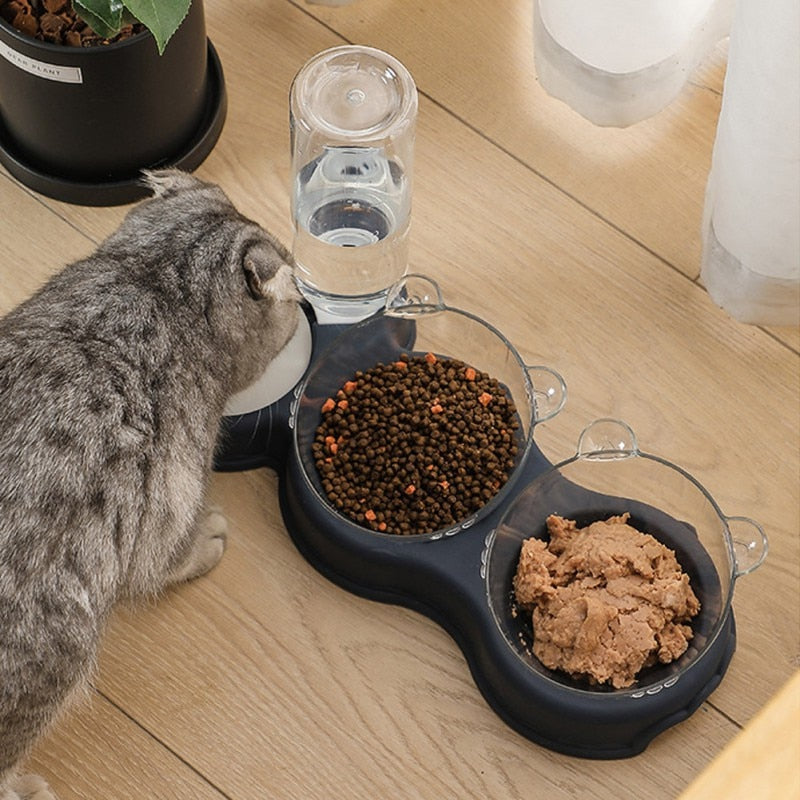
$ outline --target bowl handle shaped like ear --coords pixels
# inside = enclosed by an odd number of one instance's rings
[[[740,516],[725,517],[726,524],[730,532],[732,548],[736,566],[735,573],[736,578],[750,573],[762,564],[768,552],[768,541],[765,533],[760,524],[751,518]]]
[[[567,390],[565,382],[559,373],[548,367],[526,365],[525,369],[531,381],[536,424],[550,419],[560,412],[566,402]]]
[[[586,426],[579,437],[577,453],[579,457],[603,460],[625,458],[639,454],[638,442],[635,434],[631,428],[623,421],[611,418],[600,418]]]
[[[446,309],[441,290],[436,281],[424,275],[417,273],[408,273],[389,290],[385,304],[386,312],[395,316],[414,316],[425,313],[435,313]]]

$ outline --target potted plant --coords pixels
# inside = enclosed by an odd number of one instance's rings
[[[33,38],[33,25],[15,17],[50,14],[46,27],[60,27],[51,17],[60,17],[69,12],[69,0],[0,0],[0,161],[18,180],[43,194],[68,202],[90,205],[111,205],[130,202],[147,193],[139,181],[141,169],[169,165],[191,170],[198,166],[216,143],[225,119],[226,99],[222,69],[214,49],[206,35],[203,0],[72,0],[80,28],[85,22],[97,43],[88,46],[73,35],[58,42],[52,35]],[[47,9],[58,9],[64,3],[68,11],[54,14]]]

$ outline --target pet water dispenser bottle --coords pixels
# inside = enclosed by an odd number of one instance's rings
[[[383,308],[387,292],[406,272],[411,203],[414,137],[418,101],[416,87],[407,69],[395,58],[375,48],[346,45],[323,51],[307,62],[296,75],[290,92],[290,122],[292,145],[292,214],[295,231],[293,252],[298,284],[321,324],[358,322]]]

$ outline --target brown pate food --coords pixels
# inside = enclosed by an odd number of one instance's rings
[[[688,622],[699,613],[700,604],[673,551],[654,538],[628,525],[628,513],[579,528],[575,522],[552,514],[546,521],[550,541],[534,538],[524,541],[513,584],[517,605],[532,614],[533,653],[543,665],[597,685],[608,685],[619,690],[631,686],[642,668],[676,660],[684,653],[693,634]]]

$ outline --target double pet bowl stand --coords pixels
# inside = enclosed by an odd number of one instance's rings
[[[532,441],[506,487],[507,494],[483,516],[457,529],[436,536],[394,536],[377,534],[336,514],[310,482],[302,462],[298,435],[294,430],[308,377],[267,408],[224,418],[222,444],[215,468],[227,472],[266,466],[278,472],[280,504],[285,525],[297,549],[321,575],[356,595],[418,611],[441,625],[462,649],[473,678],[491,708],[518,733],[551,750],[586,758],[621,758],[639,754],[657,734],[690,716],[721,682],[736,646],[736,633],[731,607],[725,607],[720,623],[711,622],[703,651],[684,656],[691,663],[681,668],[652,668],[630,691],[594,689],[547,670],[530,655],[523,624],[512,611],[511,579],[516,567],[521,542],[505,534],[504,518],[509,508],[532,481],[552,471],[552,466]],[[695,537],[678,559],[690,559],[684,563],[705,608],[720,621],[720,604],[724,602],[715,566]],[[397,354],[414,350],[415,324],[413,318],[398,320],[379,314],[370,319],[376,364],[384,353]],[[306,376],[347,341],[352,325],[318,325],[310,308],[304,307],[313,342]],[[555,475],[556,494],[566,492],[571,504],[590,507],[596,494]],[[657,509],[642,506],[638,518],[651,515],[662,529],[669,529],[669,518]],[[624,511],[603,495],[600,506],[615,514]]]

